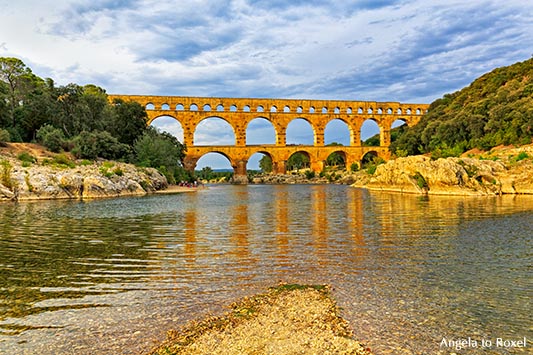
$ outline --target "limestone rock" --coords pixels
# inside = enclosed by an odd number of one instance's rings
[[[450,158],[433,160],[425,156],[412,156],[393,160],[378,166],[374,174],[365,181],[361,179],[357,180],[352,186],[381,190],[414,193],[454,195],[491,195],[509,193],[533,193],[533,164],[531,160],[518,163],[511,163],[501,160],[484,160],[466,157],[460,158]]]
[[[0,184],[0,200],[68,199],[108,197],[131,195],[140,195],[167,188],[168,184],[166,178],[155,169],[149,168],[139,168],[130,164],[114,162],[98,162],[88,165],[82,165],[71,168],[51,165],[33,164],[24,168],[16,158],[3,156],[0,159],[7,160],[12,168],[9,174],[11,183],[9,188]]]

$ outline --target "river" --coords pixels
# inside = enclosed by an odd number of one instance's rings
[[[45,201],[0,204],[0,354],[136,354],[148,350],[165,336],[165,331],[210,314],[221,314],[231,302],[241,297],[261,292],[281,282],[330,284],[345,318],[349,320],[356,335],[377,354],[530,354],[533,340],[531,312],[533,249],[533,196],[471,197],[430,197],[374,192],[337,185],[259,185],[239,186],[219,185],[192,193],[84,201]],[[527,347],[521,346],[524,336]]]

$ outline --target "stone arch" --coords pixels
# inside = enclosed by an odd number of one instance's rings
[[[152,103],[150,102],[146,104],[145,107],[146,110],[153,110],[155,109],[155,105]]]
[[[253,152],[253,154],[248,157],[247,168],[247,170],[261,170],[261,168],[259,165],[260,160],[265,156],[269,158],[272,164],[272,170],[269,172],[272,172],[274,159],[272,155],[269,152],[261,150],[259,151]]]
[[[194,103],[192,103],[189,107],[189,111],[198,111],[199,109],[198,110],[198,105]]]
[[[264,112],[264,107],[262,105],[258,105],[256,111],[257,112]]]
[[[212,151],[204,154],[200,156],[196,157],[194,166],[195,170],[203,168],[207,166],[211,167],[213,169],[233,169],[233,162],[231,157],[222,152],[216,151]],[[227,161],[227,165],[225,164]]]
[[[158,130],[166,132],[172,135],[177,138],[180,142],[184,143],[184,133],[182,123],[175,117],[167,115],[161,115],[156,117],[149,122],[149,125],[157,128]]]
[[[264,117],[258,117],[253,119],[247,124],[246,129],[246,145],[267,144],[275,144],[277,140],[277,134],[276,129],[270,120]]]
[[[305,118],[299,117],[290,121],[286,126],[286,143],[289,145],[313,145],[316,140],[316,131],[311,122]],[[311,130],[309,133],[309,129]]]
[[[237,112],[237,106],[234,104],[233,103],[230,107],[230,112]]]
[[[379,153],[377,151],[373,150],[366,152],[361,158],[361,167],[363,167],[363,168],[370,163],[374,163],[376,159],[380,158],[379,157]]]
[[[249,105],[245,105],[243,108],[243,112],[250,112],[251,110],[250,111],[250,107]]]
[[[224,112],[225,110],[224,111],[224,106],[222,104],[218,104],[216,107],[216,111],[219,112]]]
[[[163,103],[161,106],[161,110],[170,110],[170,105],[167,103]]]
[[[270,112],[277,112],[277,108],[274,104],[270,109]]]
[[[207,112],[211,111],[211,105],[207,104],[204,104],[202,110],[203,108],[203,111]]]
[[[333,143],[338,143],[344,146],[350,146],[353,138],[353,134],[352,130],[350,126],[346,121],[341,118],[336,118],[331,120],[326,124],[324,132],[324,144],[329,145]]]
[[[307,151],[303,150],[298,150],[290,155],[287,160],[286,165],[286,170],[288,171],[304,169],[311,168],[311,156]],[[296,159],[294,159],[296,155],[302,155],[304,158],[300,165],[299,165],[297,161],[295,162]]]
[[[345,151],[341,150],[337,150],[328,155],[328,156],[325,161],[326,165],[326,166],[345,167],[346,167],[347,155]]]
[[[367,118],[362,124],[360,128],[361,145],[380,146],[380,137],[382,130],[377,120],[373,118]],[[374,139],[366,145],[364,142],[372,138]],[[376,143],[376,134],[378,138]]]
[[[322,106],[321,113],[326,114],[324,113],[328,113],[328,108],[324,106],[323,108]]]
[[[298,106],[296,110],[297,113],[303,113],[303,107],[302,106]]]
[[[177,104],[175,108],[176,111],[184,111],[185,109],[184,105],[180,103],[181,104]]]
[[[195,146],[224,145],[236,145],[236,138],[237,140],[235,129],[232,124],[222,117],[214,116],[208,116],[199,121],[194,130],[193,134]]]
[[[285,105],[283,109],[283,112],[287,113],[290,112],[290,107],[287,105]]]

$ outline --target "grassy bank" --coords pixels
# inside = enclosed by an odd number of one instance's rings
[[[224,315],[190,323],[178,330],[169,331],[167,340],[151,353],[151,355],[212,354],[238,355],[247,354],[337,354],[372,355],[371,351],[354,339],[347,321],[339,316],[339,309],[332,297],[328,286],[291,285],[284,284],[270,289],[267,293],[244,299],[231,305],[231,311]]]

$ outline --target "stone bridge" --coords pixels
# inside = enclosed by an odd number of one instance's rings
[[[365,155],[370,154],[386,159],[390,158],[389,146],[391,141],[390,130],[394,121],[401,120],[410,126],[416,124],[427,110],[429,104],[413,104],[392,102],[280,99],[237,98],[119,95],[109,95],[109,100],[119,99],[136,102],[145,107],[148,115],[147,124],[151,124],[156,119],[163,116],[170,116],[177,120],[183,128],[184,143],[187,147],[184,165],[187,170],[194,170],[197,162],[203,155],[212,152],[220,153],[230,161],[237,179],[245,180],[247,160],[255,153],[262,153],[272,158],[274,173],[286,173],[285,163],[291,155],[300,151],[309,157],[312,170],[318,172],[322,170],[329,155],[335,152],[343,155],[347,169],[354,163],[360,165]],[[201,121],[213,117],[224,119],[232,128],[235,135],[235,145],[218,146],[214,145],[194,145],[194,135],[196,128]],[[246,130],[249,123],[256,118],[267,119],[272,125],[275,132],[275,144],[250,145],[246,143]],[[306,120],[314,131],[314,145],[287,145],[286,140],[286,133],[289,123],[297,118]],[[324,133],[327,124],[336,119],[341,120],[347,125],[350,135],[350,146],[325,146],[324,141]],[[363,146],[361,139],[361,127],[366,120],[376,121],[380,131],[380,146]]]

